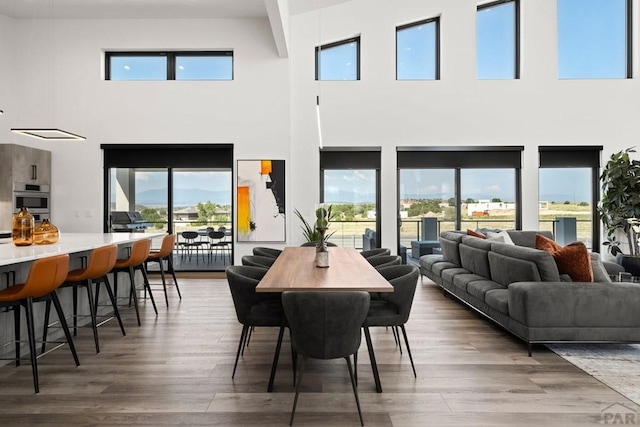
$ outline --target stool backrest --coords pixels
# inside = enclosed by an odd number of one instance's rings
[[[135,266],[142,264],[145,261],[149,254],[151,242],[151,239],[145,239],[134,242],[131,251],[131,253],[125,264],[120,266],[124,267]]]
[[[175,245],[176,238],[175,234],[168,234],[163,238],[162,242],[161,247],[158,252],[159,257],[165,257],[169,256],[172,252]]]
[[[117,257],[117,245],[107,245],[109,246],[100,247],[92,251],[85,273],[83,274],[86,278],[95,279],[105,276],[114,267]]]
[[[59,287],[66,279],[69,268],[69,254],[62,254],[54,256],[35,260],[31,267],[27,279],[19,293],[14,296],[16,300],[29,297],[38,298],[49,294]]]

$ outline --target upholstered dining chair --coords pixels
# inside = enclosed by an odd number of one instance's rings
[[[286,321],[282,307],[281,293],[258,293],[254,290],[267,271],[263,268],[251,266],[229,266],[226,270],[226,274],[237,317],[238,321],[243,325],[238,345],[232,376],[234,378],[239,358],[248,337],[249,332],[251,327],[279,327],[279,333],[267,390],[271,392],[279,357]]]
[[[331,359],[344,358],[347,364],[361,425],[363,421],[351,360],[351,356],[357,353],[361,342],[361,328],[369,308],[369,294],[365,292],[293,292],[289,291],[282,294],[282,303],[289,324],[293,349],[301,358],[299,376],[297,380],[295,396],[290,421],[292,426],[295,413],[301,385],[303,380],[306,359],[310,358],[327,360]]]
[[[318,242],[312,241],[308,241],[310,242],[305,242],[299,246],[303,247],[316,247]],[[327,241],[326,244],[326,246],[333,247],[337,247],[337,244]]]
[[[396,265],[378,269],[378,271],[394,288],[394,292],[384,293],[379,293],[379,300],[372,301],[364,323],[366,327],[383,326],[391,327],[394,329],[398,326],[402,331],[406,347],[411,363],[414,375],[417,376],[406,332],[405,325],[409,318],[410,312],[416,289],[419,272],[416,266],[402,265]],[[396,340],[400,345],[399,335]],[[367,333],[367,327],[364,332]]]
[[[269,269],[274,263],[276,259],[268,257],[263,256],[251,255],[246,255],[241,258],[242,265],[247,266],[260,267],[264,269]]]
[[[39,393],[39,387],[34,320],[33,302],[38,302],[52,300],[76,365],[79,366],[79,361],[70,331],[68,327],[62,307],[55,291],[63,283],[67,276],[69,264],[69,257],[66,253],[36,260],[31,266],[25,283],[10,286],[0,292],[0,307],[13,307],[14,315],[15,347],[15,360],[16,366],[20,365],[20,317],[21,306],[25,306],[27,325],[30,357],[35,394]]]
[[[282,250],[278,249],[271,248],[265,247],[255,247],[252,249],[253,255],[267,257],[275,259],[282,253]]]
[[[164,236],[162,241],[161,248],[156,251],[150,251],[148,257],[147,255],[146,263],[153,262],[158,262],[159,266],[166,305],[168,308],[169,304],[167,290],[167,286],[164,269],[164,261],[167,261],[167,270],[172,276],[174,285],[178,294],[180,300],[181,298],[181,294],[175,273],[172,260],[174,245],[175,247],[176,238],[175,234],[169,234]]]
[[[391,254],[390,249],[384,248],[375,248],[377,249],[364,250],[359,253],[365,258],[369,258],[379,256],[388,256]]]
[[[383,268],[395,265],[401,265],[403,259],[399,256],[387,255],[389,256],[380,255],[374,257],[366,258],[369,263],[377,269]]]

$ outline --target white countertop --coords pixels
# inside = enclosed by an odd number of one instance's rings
[[[159,238],[164,237],[167,233],[66,233],[62,232],[58,242],[53,244],[43,245],[33,245],[21,247],[15,246],[12,242],[0,244],[0,266],[10,265],[55,255],[57,254],[82,252],[111,244],[124,244],[147,238]]]

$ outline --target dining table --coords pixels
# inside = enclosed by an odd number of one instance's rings
[[[324,268],[315,266],[316,247],[286,247],[257,285],[256,292],[315,291],[321,292],[350,291],[383,292],[394,292],[393,286],[354,248],[344,247],[328,247],[329,257],[329,267]],[[364,332],[373,373],[376,391],[380,393],[382,389],[369,330],[367,326],[363,325]],[[277,362],[277,356],[273,365],[268,387],[268,391],[272,390]],[[276,348],[276,357],[281,349]]]

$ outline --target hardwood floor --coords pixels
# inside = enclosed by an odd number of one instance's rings
[[[99,328],[101,353],[96,355],[90,328],[81,328],[76,339],[81,365],[76,368],[67,348],[61,348],[39,359],[40,394],[34,396],[30,366],[0,366],[0,425],[98,426],[129,425],[169,426],[178,425],[251,425],[280,426],[288,425],[294,390],[288,341],[286,334],[273,393],[265,392],[278,329],[257,329],[232,381],[231,374],[240,329],[225,279],[185,278],[180,283],[183,298],[180,302],[174,289],[170,288],[170,308],[164,306],[160,291],[155,292],[160,314],[156,317],[148,300],[141,303],[142,327],[136,326],[134,309],[122,308],[127,334],[124,338],[114,320]],[[372,333],[384,393],[376,394],[363,338],[359,356],[359,390],[365,426],[578,426],[603,423],[603,409],[616,402],[640,413],[639,407],[540,345],[534,348],[534,357],[528,357],[523,344],[449,297],[445,299],[437,286],[425,280],[418,288],[407,330],[418,374],[414,379],[406,351],[402,356],[395,346],[391,330],[373,328]],[[351,426],[360,425],[346,367],[342,360],[324,362],[314,361],[308,365],[294,425]]]

